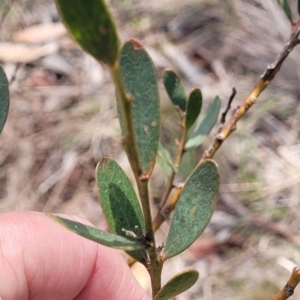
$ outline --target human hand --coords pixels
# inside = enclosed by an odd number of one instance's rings
[[[126,263],[116,250],[98,244],[83,238],[57,224],[43,213],[31,212],[13,212],[0,214],[0,300],[17,300],[21,299],[36,300],[95,300],[150,300],[143,289],[139,286]]]

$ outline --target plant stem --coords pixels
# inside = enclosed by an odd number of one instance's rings
[[[151,245],[147,250],[149,257],[150,263],[150,267],[146,267],[151,278],[152,292],[153,297],[161,288],[161,279],[162,263],[159,259],[157,254],[155,241],[154,232],[152,225],[152,219],[150,207],[150,203],[148,187],[148,182],[144,182],[138,179],[137,181],[139,194],[140,196],[143,209],[146,229],[146,240],[150,241]]]
[[[277,293],[273,299],[274,300],[285,300],[292,296],[294,292],[294,290],[299,283],[300,281],[300,269],[299,267],[295,267],[293,270],[291,275],[288,281],[282,290],[278,293]]]
[[[118,103],[122,113],[121,112],[122,119],[121,121],[124,127],[123,130],[124,137],[123,138],[123,145],[136,180],[144,217],[146,232],[145,238],[151,246],[147,250],[149,256],[150,264],[146,266],[151,279],[152,291],[153,296],[161,289],[161,278],[162,264],[157,254],[153,227],[152,226],[152,219],[150,205],[150,200],[148,186],[148,180],[141,180],[142,173],[142,169],[140,165],[133,125],[131,103],[132,99],[130,94],[126,93],[121,76],[119,64],[117,63],[110,68],[113,80],[115,84]]]
[[[293,26],[289,41],[285,44],[283,49],[272,64],[269,65],[258,81],[250,94],[246,99],[243,105],[235,110],[233,115],[216,136],[212,144],[203,154],[199,162],[200,163],[207,159],[211,159],[223,143],[232,132],[236,129],[236,125],[240,118],[245,115],[245,114],[255,102],[257,98],[261,93],[270,83],[276,75],[280,69],[284,61],[296,45],[300,44],[299,36],[300,34],[300,18]],[[153,222],[153,227],[157,230],[164,221],[175,208],[180,195],[184,184],[181,186],[176,188],[171,198],[169,203],[161,210],[159,215],[157,215]]]
[[[120,111],[121,109],[122,120],[120,120],[123,124],[124,128],[123,128],[125,136],[123,138],[123,146],[128,157],[129,162],[135,176],[138,177],[142,175],[142,170],[138,159],[138,155],[137,148],[132,120],[132,114],[131,103],[132,99],[130,94],[126,93],[122,80],[120,72],[120,67],[117,61],[110,69],[111,74],[116,88],[117,99],[119,106]]]
[[[180,163],[182,158],[182,156],[184,152],[184,148],[186,140],[187,130],[185,126],[186,125],[182,125],[184,126],[182,137],[178,147],[174,163],[174,165],[176,169],[179,168]],[[185,122],[185,117],[182,121],[182,124],[186,123]]]
[[[184,185],[182,184],[176,188],[167,206],[164,207],[156,217],[153,222],[153,229],[156,231],[161,225],[168,217],[170,214],[175,208],[180,195],[182,191]]]
[[[292,32],[289,41],[285,45],[283,49],[272,64],[269,65],[256,84],[254,88],[243,104],[235,110],[233,115],[229,121],[224,127],[220,133],[216,135],[212,145],[207,151],[205,151],[201,158],[201,161],[212,158],[223,142],[236,128],[236,125],[240,118],[245,115],[245,114],[255,102],[264,89],[267,87],[274,78],[280,69],[284,61],[296,45],[300,43],[299,39],[300,29],[300,18],[292,28]]]
[[[184,146],[185,144],[187,131],[185,126],[183,125],[182,125],[184,129],[183,132],[182,136],[177,148],[174,164],[175,170],[172,170],[172,172],[168,179],[164,192],[162,196],[160,205],[156,216],[155,219],[157,219],[162,209],[166,203],[173,188],[174,187],[173,182],[176,174],[175,169],[176,171],[179,167],[184,151]],[[181,125],[185,123],[185,119],[183,117]]]

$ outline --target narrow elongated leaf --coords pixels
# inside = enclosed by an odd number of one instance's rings
[[[125,44],[121,51],[120,63],[121,73],[126,91],[132,96],[132,114],[134,130],[139,160],[144,175],[150,174],[155,164],[156,156],[158,148],[160,124],[159,109],[159,98],[157,84],[153,62],[145,50],[140,43],[134,40],[131,40]],[[124,127],[121,121],[121,125],[123,133],[125,136]],[[119,108],[119,114],[122,112]],[[122,120],[122,116],[120,116],[120,120]]]
[[[141,234],[145,234],[145,227],[142,210],[132,185],[126,174],[122,169],[115,161],[105,157],[97,166],[96,171],[96,178],[100,202],[106,220],[112,232],[120,236],[126,237],[126,233],[123,231],[124,229],[130,231],[135,232],[137,227]],[[141,250],[127,253],[142,263],[147,256],[145,251]]]
[[[159,292],[155,295],[154,300],[166,300],[176,296],[182,293],[187,290],[195,284],[198,279],[199,275],[198,271],[192,270],[188,270],[181,273],[180,273],[175,276],[165,284]]]
[[[219,175],[217,166],[215,162],[211,160],[207,160],[199,165],[189,177],[184,187],[175,209],[166,244],[164,255],[165,259],[172,257],[180,253],[189,247],[198,237],[203,231],[207,225],[213,213],[215,206],[215,201],[219,184]]]
[[[202,94],[200,90],[201,89],[196,88],[194,89],[193,89],[189,96],[187,107],[186,115],[185,124],[187,130],[194,124],[200,113],[202,105]]]
[[[159,144],[157,156],[157,161],[164,173],[168,175],[172,173],[172,171],[176,171],[171,158],[169,151],[160,143]]]
[[[98,60],[109,65],[113,65],[116,61],[118,57],[119,47],[119,43],[115,25],[104,0],[90,0],[86,1],[80,0],[56,0],[59,12],[65,25],[76,41],[80,44],[82,48]]]
[[[0,133],[1,133],[6,121],[8,113],[9,107],[9,84],[7,78],[3,69],[1,65],[0,67]]]
[[[145,248],[145,246],[142,242],[138,241],[131,240],[115,234],[103,231],[97,228],[63,218],[54,215],[48,214],[50,217],[68,229],[74,232],[79,235],[103,245],[107,246],[112,248],[119,249],[126,251],[130,251]]]
[[[217,120],[221,106],[221,101],[219,97],[217,96],[209,105],[206,110],[204,114],[200,118],[199,123],[198,121],[194,128],[191,128],[190,132],[188,134],[188,139],[185,145],[185,149],[188,149],[198,147],[204,140],[210,132],[211,130],[214,126]]]
[[[171,70],[166,70],[163,75],[163,79],[165,88],[169,97],[173,104],[177,107],[182,111],[185,112],[186,108],[186,98],[184,88],[179,78],[176,73]]]
[[[280,5],[283,9],[286,15],[291,22],[292,23],[293,23],[292,16],[292,14],[288,3],[287,0],[278,0],[278,1]]]

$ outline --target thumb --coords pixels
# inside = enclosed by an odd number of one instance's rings
[[[120,300],[130,299],[135,300],[147,300],[151,299],[137,283],[125,261],[116,250],[108,248],[83,238],[62,227],[44,214],[33,212],[13,212],[0,214],[0,226],[1,230],[0,241],[0,293],[2,300],[21,299],[40,299],[81,300],[85,299]]]

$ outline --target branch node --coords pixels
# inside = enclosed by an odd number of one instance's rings
[[[150,177],[149,174],[144,174],[140,175],[139,179],[143,182],[147,182],[148,181]]]
[[[287,296],[289,297],[293,295],[294,293],[294,289],[288,284],[286,284],[284,288],[284,290]]]
[[[236,124],[234,124],[231,128],[230,132],[232,132],[236,130],[237,128]]]
[[[300,271],[300,267],[298,266],[299,267],[294,267],[293,272],[297,273],[298,272]]]
[[[218,133],[216,136],[216,139],[221,142],[223,142],[225,138],[223,134],[222,133]]]
[[[131,94],[129,93],[125,93],[126,99],[126,101],[131,102],[132,102],[133,98]]]

